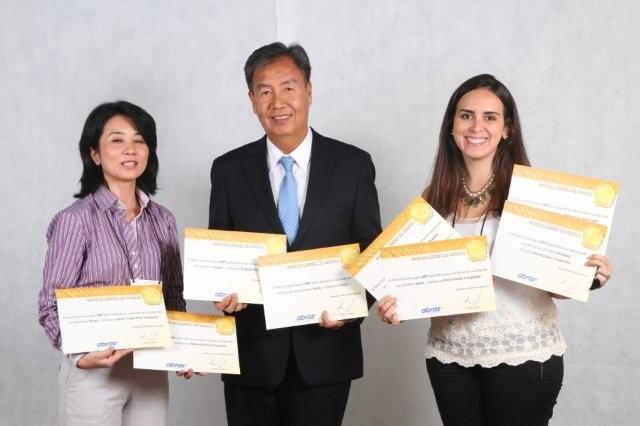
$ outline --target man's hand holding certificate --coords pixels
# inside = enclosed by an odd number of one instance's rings
[[[398,299],[398,319],[403,320],[495,310],[495,302],[492,277],[486,236],[460,238],[442,241],[384,248],[381,251],[382,263],[387,278],[386,291]]]
[[[383,270],[380,252],[382,248],[386,247],[450,239],[459,237],[458,233],[421,197],[417,195],[405,208],[383,231],[347,269],[351,275],[375,297],[379,299],[389,293],[385,284],[385,274]]]
[[[319,323],[322,312],[326,310],[331,320],[340,320],[368,316],[368,309],[365,289],[352,279],[345,269],[359,254],[359,246],[355,244],[316,249],[258,258],[258,266],[263,298],[266,328],[271,329],[308,324]]]
[[[134,351],[134,368],[159,370],[178,371],[191,369],[198,372],[234,374],[240,374],[235,322],[235,318],[231,316],[220,316],[170,311],[167,313],[171,334],[172,344],[164,348],[142,349]]]
[[[495,275],[516,282],[582,301],[587,301],[590,287],[595,275],[595,267],[585,265],[588,256],[595,253],[604,255],[603,246],[608,231],[605,226],[571,217],[506,201],[505,203],[493,251],[493,263]]]
[[[286,235],[185,228],[185,235],[184,298],[195,300],[220,301],[229,294],[238,293],[238,302],[259,304],[263,302],[259,283],[256,263],[259,256],[286,253]]]
[[[126,286],[91,287],[56,289],[57,306],[62,340],[62,349],[64,353],[75,353],[96,351],[112,347],[116,349],[133,348],[160,347],[168,345],[171,341],[161,285]]]

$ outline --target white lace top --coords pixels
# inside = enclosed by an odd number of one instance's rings
[[[477,365],[484,367],[493,367],[499,364],[519,365],[529,360],[544,361],[554,355],[562,355],[567,348],[558,326],[557,311],[553,300],[547,292],[495,277],[496,311],[432,318],[425,353],[426,358],[434,357],[444,363],[455,362],[466,367]],[[461,220],[455,224],[455,229],[462,235],[467,236],[480,235],[482,226],[482,218]],[[492,249],[499,221],[497,217],[487,217],[482,234],[488,238],[490,252]]]

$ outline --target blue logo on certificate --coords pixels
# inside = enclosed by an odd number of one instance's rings
[[[186,367],[186,364],[177,362],[169,362],[165,364],[167,368],[181,368],[181,369]]]
[[[315,318],[315,314],[308,314],[304,315],[300,315],[296,317],[296,321],[299,321],[312,320]]]
[[[532,283],[537,281],[539,279],[536,277],[532,276],[522,273],[518,273],[517,277],[520,279],[527,281]]]

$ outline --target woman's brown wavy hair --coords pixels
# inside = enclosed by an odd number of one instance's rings
[[[521,131],[521,127],[515,102],[509,90],[498,80],[494,76],[487,74],[482,74],[471,78],[460,85],[452,95],[447,106],[440,131],[438,148],[435,158],[430,182],[422,195],[444,218],[456,212],[458,201],[462,193],[461,177],[466,176],[467,173],[461,152],[455,143],[452,134],[454,118],[459,100],[468,92],[481,88],[489,90],[500,99],[504,107],[504,114],[505,124],[508,130],[508,139],[501,139],[494,157],[492,166],[495,177],[495,188],[488,207],[487,212],[500,216],[507,197],[514,164],[530,165],[526,152]]]

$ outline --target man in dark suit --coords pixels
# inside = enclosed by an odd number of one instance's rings
[[[261,139],[231,151],[217,158],[212,164],[209,227],[217,229],[287,234],[288,252],[358,242],[362,250],[380,233],[379,205],[374,180],[375,170],[369,154],[357,148],[323,136],[308,127],[308,113],[312,98],[309,60],[302,46],[275,43],[259,48],[250,55],[244,68],[253,109],[266,133]],[[333,321],[324,311],[320,324],[271,330],[266,330],[263,307],[259,305],[243,305],[233,294],[215,305],[236,317],[241,375],[223,375],[228,425],[339,425],[342,421],[352,380],[363,376],[363,365],[360,328],[361,321]]]

